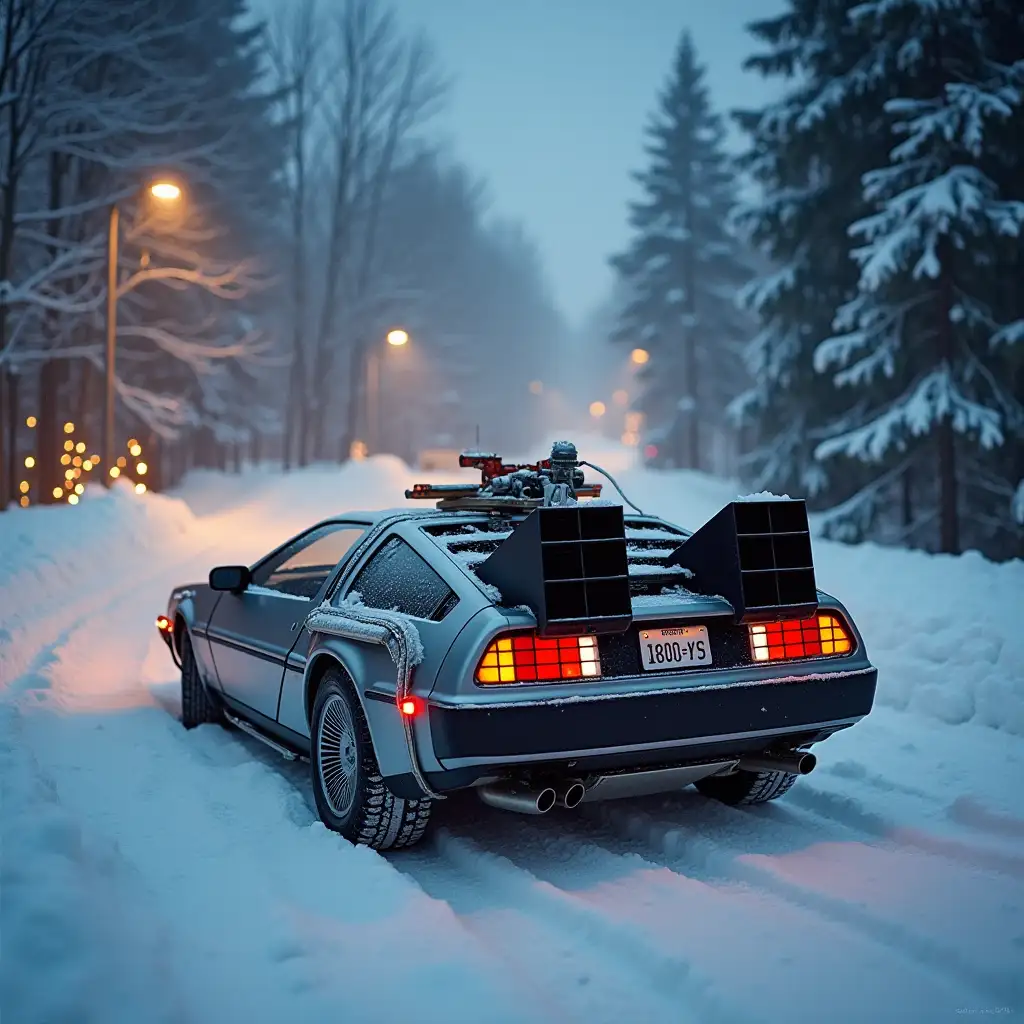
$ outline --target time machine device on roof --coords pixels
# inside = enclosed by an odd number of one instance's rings
[[[495,453],[466,452],[460,458],[460,466],[481,470],[480,485],[417,485],[405,494],[409,498],[438,498],[438,508],[529,514],[476,570],[478,578],[500,589],[504,603],[527,605],[536,616],[541,636],[615,632],[627,629],[632,621],[623,512],[621,506],[577,504],[578,497],[600,497],[601,484],[586,485],[575,445],[567,441],[556,441],[549,458],[534,464],[507,464]]]

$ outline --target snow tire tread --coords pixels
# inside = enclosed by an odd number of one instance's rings
[[[186,633],[182,635],[181,648],[181,696],[182,724],[188,730],[202,724],[222,722],[222,715],[220,709],[211,697],[199,674],[190,639]]]
[[[380,772],[366,718],[348,680],[338,671],[331,669],[323,677],[314,706],[311,727],[311,751],[310,762],[312,786],[319,814],[325,825],[354,843],[378,850],[397,849],[411,846],[422,840],[429,823],[433,801],[428,798],[413,800],[396,797],[387,787]],[[359,777],[356,799],[347,820],[339,819],[331,810],[321,790],[316,745],[317,724],[322,706],[329,693],[339,693],[348,701],[357,733]]]
[[[778,771],[767,771],[753,772],[738,770],[730,775],[705,778],[695,783],[696,788],[704,795],[731,806],[745,806],[754,805],[777,799],[787,793],[799,776],[795,774]]]

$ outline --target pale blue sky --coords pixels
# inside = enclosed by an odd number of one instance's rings
[[[439,124],[456,154],[488,180],[494,213],[521,219],[541,250],[557,303],[574,324],[601,300],[612,280],[606,258],[627,240],[626,203],[634,193],[629,172],[642,164],[642,126],[666,77],[680,31],[689,27],[707,71],[713,101],[722,109],[757,104],[779,88],[741,70],[742,61],[754,48],[744,24],[783,9],[783,0],[391,0],[405,25],[424,29],[434,43],[440,63],[454,83],[448,107]]]

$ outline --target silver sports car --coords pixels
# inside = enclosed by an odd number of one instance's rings
[[[692,783],[705,795],[734,805],[778,798],[816,763],[809,747],[864,717],[872,707],[877,675],[847,610],[815,586],[804,502],[785,499],[732,502],[694,534],[654,516],[624,514],[622,505],[586,499],[579,469],[552,502],[551,461],[525,467],[503,467],[498,460],[479,488],[418,486],[409,497],[442,497],[437,508],[348,513],[317,524],[250,566],[221,566],[210,571],[208,583],[176,588],[157,624],[181,669],[183,723],[227,722],[261,739],[285,757],[309,759],[315,801],[323,822],[352,841],[381,849],[412,845],[424,835],[435,802],[468,787],[493,806],[533,815],[586,802],[677,790]],[[497,457],[466,456],[470,466]]]

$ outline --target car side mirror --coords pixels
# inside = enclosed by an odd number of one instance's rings
[[[251,574],[248,567],[240,565],[233,566],[221,566],[213,568],[209,574],[209,585],[212,590],[240,593],[246,589],[251,581]]]

